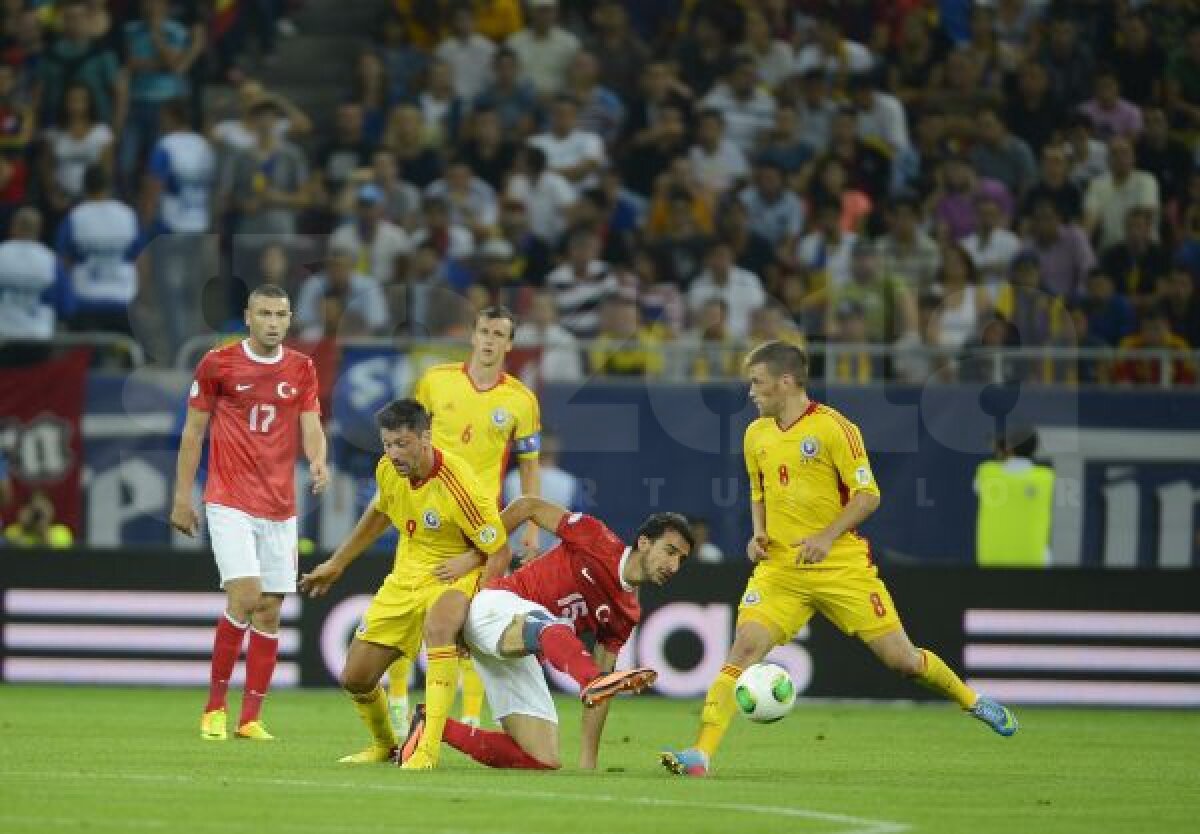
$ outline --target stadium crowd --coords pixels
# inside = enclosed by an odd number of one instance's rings
[[[8,2],[0,7],[0,203],[7,241],[0,246],[0,340],[46,339],[61,330],[133,333],[160,364],[170,364],[189,337],[228,329],[258,282],[280,282],[292,293],[297,336],[306,340],[456,338],[484,304],[505,303],[522,316],[517,343],[541,345],[543,380],[571,380],[590,374],[706,379],[734,374],[747,345],[772,338],[834,347],[815,375],[842,382],[972,378],[997,347],[1089,348],[1077,358],[1006,363],[1007,376],[1038,382],[1124,384],[1196,383],[1191,347],[1200,345],[1200,167],[1200,11],[1190,2],[999,0],[665,0],[661,2],[541,0],[393,0],[356,59],[353,85],[333,112],[306,112],[243,73],[240,55],[251,35],[269,56],[283,6],[270,0]],[[238,111],[220,119],[204,96],[214,84],[236,84]],[[1168,352],[1171,362],[1122,355],[1139,347]]]

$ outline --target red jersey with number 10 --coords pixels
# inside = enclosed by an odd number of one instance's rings
[[[510,575],[494,581],[488,587],[510,591],[525,599],[541,604],[553,614],[570,620],[577,634],[591,632],[598,643],[614,654],[618,653],[640,620],[641,612],[636,590],[622,580],[622,572],[630,550],[607,526],[594,517],[577,512],[564,515],[555,532],[561,542],[542,556],[526,564]]]
[[[190,391],[189,408],[211,413],[208,472],[203,501],[238,509],[256,518],[281,521],[295,516],[295,464],[300,445],[299,417],[302,412],[320,412],[316,372],[309,356],[284,347],[275,359],[265,359],[252,355],[246,340],[208,352],[198,365]]]

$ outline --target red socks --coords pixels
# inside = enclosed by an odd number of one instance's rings
[[[216,626],[210,671],[210,688],[208,700],[204,711],[208,712],[223,708],[226,703],[226,696],[233,670],[241,650],[241,646],[247,629],[247,624],[237,624],[225,612],[220,618]]]
[[[567,674],[577,682],[581,689],[601,674],[592,657],[588,652],[571,627],[564,624],[553,624],[540,631],[539,642],[542,654],[553,667]]]
[[[276,664],[279,640],[277,635],[267,635],[251,627],[246,659],[246,678],[241,711],[238,726],[257,720],[260,714],[262,703],[267,693]]]
[[[495,768],[546,770],[551,768],[528,754],[509,736],[503,732],[483,730],[469,726],[453,719],[447,719],[443,735],[443,741],[481,764]]]

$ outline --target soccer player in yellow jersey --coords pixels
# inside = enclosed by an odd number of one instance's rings
[[[745,430],[744,457],[750,483],[753,534],[746,551],[756,566],[741,599],[734,640],[725,665],[707,692],[698,739],[690,749],[663,751],[662,764],[678,775],[704,776],[735,711],[734,684],[744,668],[762,660],[773,647],[787,642],[819,611],[846,634],[859,637],[886,666],[947,697],[1006,737],[1017,731],[1017,720],[1007,708],[972,691],[937,655],[910,643],[887,590],[872,562],[868,541],[855,531],[879,506],[880,495],[859,428],[835,410],[807,398],[808,357],[801,348],[774,340],[756,347],[745,360],[751,398],[762,415]]]
[[[415,657],[423,639],[427,647],[426,725],[421,745],[403,767],[410,769],[435,768],[444,725],[454,699],[458,670],[456,639],[464,623],[470,599],[480,585],[503,575],[512,556],[495,501],[463,459],[432,444],[429,414],[419,402],[411,399],[393,401],[377,415],[384,453],[376,469],[377,494],[346,541],[328,559],[302,578],[301,588],[314,596],[324,594],[346,568],[392,524],[400,533],[393,569],[377,592],[349,648],[341,678],[373,740],[367,750],[342,758],[343,763],[388,762],[398,743],[390,721],[386,696],[379,684],[383,674],[398,656]],[[463,552],[467,544],[475,550]]]
[[[412,394],[432,416],[433,442],[437,448],[454,452],[469,463],[498,508],[510,453],[516,452],[522,494],[539,495],[540,410],[535,395],[518,379],[504,373],[505,358],[512,349],[516,316],[503,306],[492,306],[479,311],[471,338],[472,352],[467,362],[440,364],[427,369],[418,382]],[[407,691],[412,659],[402,656],[389,670],[390,705],[395,729],[407,728]],[[484,686],[469,659],[464,658],[461,665],[463,698],[462,721],[467,724],[478,727],[484,698]],[[525,526],[522,557],[537,555],[538,530],[532,525]]]

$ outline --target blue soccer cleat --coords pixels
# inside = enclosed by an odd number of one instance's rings
[[[1010,737],[1018,731],[1018,722],[1011,710],[994,700],[980,696],[973,707],[968,710],[971,715],[988,725],[998,734],[1005,737]]]
[[[679,776],[698,777],[704,777],[708,775],[709,769],[709,757],[703,751],[693,748],[688,748],[680,751],[666,750],[660,753],[660,763],[671,772]]]

